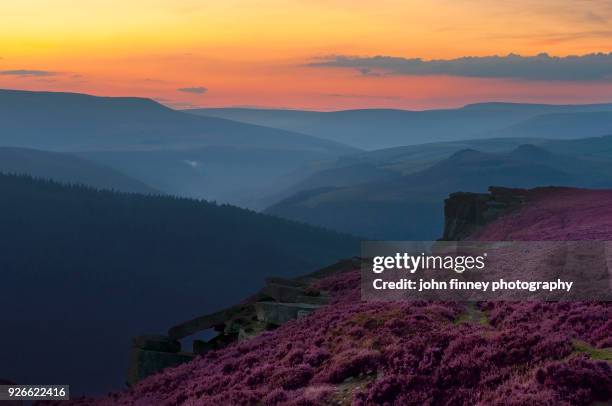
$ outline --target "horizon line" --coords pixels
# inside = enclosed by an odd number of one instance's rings
[[[347,109],[345,108],[323,110],[319,109],[287,107],[260,106],[254,105],[238,105],[234,104],[228,105],[180,107],[154,97],[133,95],[125,96],[111,96],[80,92],[70,91],[34,90],[10,88],[0,88],[0,92],[46,93],[51,94],[66,94],[86,96],[98,98],[117,99],[139,99],[152,101],[170,109],[177,111],[224,109],[258,110],[279,111],[304,111],[302,112],[325,113],[370,110],[380,110],[397,111],[416,112],[450,110],[454,110],[481,105],[499,105],[532,106],[545,106],[566,107],[612,105],[612,100],[606,102],[586,103],[538,103],[527,101],[523,102],[519,101],[507,101],[495,99],[478,101],[471,103],[461,104],[454,107],[445,107],[421,109],[398,108],[369,106],[369,107]]]

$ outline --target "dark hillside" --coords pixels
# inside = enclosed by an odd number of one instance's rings
[[[71,382],[74,392],[101,391],[121,387],[127,363],[130,338],[138,333],[163,331],[178,319],[186,319],[233,303],[262,285],[265,277],[272,275],[295,276],[318,268],[339,258],[355,255],[359,249],[357,240],[347,236],[229,206],[221,206],[196,200],[105,192],[79,186],[66,186],[21,176],[0,176],[0,269],[2,280],[0,287],[0,308],[5,309],[0,317],[5,336],[0,353],[0,374],[18,382]]]
[[[130,177],[112,168],[67,154],[22,148],[0,147],[0,173],[29,175],[36,178],[48,179],[71,184],[80,184],[97,188],[127,192],[151,194],[160,194],[161,192],[140,181]]]

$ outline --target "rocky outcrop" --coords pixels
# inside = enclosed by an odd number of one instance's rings
[[[191,353],[170,353],[144,350],[134,348],[131,352],[127,383],[131,387],[141,380],[149,376],[164,370],[169,367],[174,367],[194,359],[195,355]]]
[[[266,324],[274,326],[279,326],[284,324],[291,320],[303,317],[311,313],[322,306],[316,304],[296,303],[264,302],[255,302],[255,308],[257,320]]]
[[[174,353],[180,352],[181,348],[180,342],[176,341],[164,336],[160,335],[144,335],[133,338],[133,347],[146,350],[155,351]]]
[[[168,337],[174,340],[179,340],[205,330],[213,328],[217,330],[223,330],[225,323],[244,314],[249,313],[251,304],[241,304],[210,314],[204,315],[180,324],[173,327],[168,330]]]
[[[194,358],[194,354],[181,352],[181,343],[164,336],[158,335],[146,335],[133,338],[133,345],[130,357],[130,364],[127,381],[128,385],[132,386],[140,380],[161,370],[187,362]]]
[[[489,187],[489,193],[476,193],[462,192],[452,193],[445,201],[445,223],[443,236],[441,240],[448,241],[462,240],[476,232],[485,225],[495,220],[503,215],[518,209],[525,203],[526,199],[527,191],[523,189],[514,189],[499,187]]]
[[[195,356],[223,348],[234,342],[248,339],[264,331],[274,329],[292,320],[306,316],[329,302],[328,293],[313,288],[315,281],[345,271],[359,269],[361,264],[360,257],[345,260],[302,277],[291,279],[274,277],[267,279],[265,287],[242,303],[216,312],[198,317],[172,327],[168,331],[166,336],[144,336],[135,338],[128,383],[132,384],[149,375],[159,372],[165,368],[189,361]],[[451,194],[445,202],[445,226],[443,240],[461,240],[471,235],[480,228],[501,216],[522,206],[526,198],[526,190],[491,187],[486,194],[460,192]],[[194,340],[191,352],[181,352],[180,340],[209,329],[215,330],[218,334],[208,341]]]
[[[161,371],[165,368],[189,361],[196,356],[212,350],[218,350],[234,342],[248,339],[264,331],[276,328],[292,320],[306,316],[329,302],[328,294],[313,287],[315,281],[335,273],[358,269],[361,263],[359,257],[345,260],[302,277],[291,279],[274,277],[267,279],[265,287],[242,303],[216,312],[198,317],[172,327],[168,331],[167,336],[142,336],[134,338],[128,380],[131,386],[145,377]],[[194,340],[192,352],[181,352],[180,340],[209,329],[214,329],[218,334],[210,340]]]

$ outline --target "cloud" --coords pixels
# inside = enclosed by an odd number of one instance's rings
[[[530,80],[591,81],[612,80],[612,53],[601,53],[576,56],[556,57],[544,53],[534,56],[523,56],[512,54],[505,56],[463,57],[455,59],[442,60],[424,60],[420,58],[409,58],[389,56],[355,56],[335,55],[319,58],[305,66],[319,68],[340,68],[353,69],[365,76],[381,76],[402,75],[411,76],[442,75],[483,78],[509,78]]]
[[[4,70],[0,71],[0,75],[17,76],[34,76],[38,77],[45,76],[55,76],[59,74],[57,72],[40,70],[17,69],[19,70]]]
[[[180,161],[182,162],[193,168],[196,168],[200,166],[200,165],[198,161],[190,160],[184,160]]]
[[[357,69],[361,75],[366,76],[374,77],[378,77],[382,76],[381,74],[375,71],[374,71],[370,68],[357,68]]]
[[[583,19],[588,22],[600,24],[608,24],[609,19],[607,17],[592,11],[588,11],[583,14]]]
[[[209,90],[208,89],[204,87],[199,86],[197,87],[190,87],[178,88],[177,91],[186,93],[199,94],[203,94],[207,92]]]

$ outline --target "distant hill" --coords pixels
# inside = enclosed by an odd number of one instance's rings
[[[36,92],[13,90],[0,90],[0,120],[2,127],[0,143],[4,145],[70,151],[135,148],[140,149],[151,149],[157,147],[183,148],[193,146],[221,145],[228,146],[304,149],[332,153],[344,153],[354,150],[337,143],[293,132],[245,124],[219,118],[199,117],[170,109],[150,99],[122,97],[99,97],[82,94],[49,92]]]
[[[508,152],[484,152],[471,149],[463,149],[418,171],[409,171],[403,175],[398,171],[374,181],[354,182],[325,186],[322,182],[314,183],[315,176],[309,178],[314,189],[300,190],[293,195],[271,206],[264,212],[374,239],[399,240],[423,240],[439,238],[443,224],[442,199],[455,190],[478,192],[486,191],[488,186],[524,187],[549,186],[612,187],[612,157],[594,156],[587,154],[555,154],[543,146],[521,145]],[[346,179],[346,172],[343,178],[327,171],[328,183],[333,183],[333,179]],[[555,141],[556,148],[561,149],[562,141]]]
[[[0,147],[0,173],[11,174],[25,174],[36,178],[49,179],[64,183],[85,185],[100,189],[149,194],[157,194],[161,192],[137,180],[131,178],[113,169],[64,153],[59,153],[20,148]]]
[[[608,134],[612,134],[612,111],[601,111],[599,112],[557,113],[539,115],[504,129],[495,131],[493,135],[505,137],[512,136],[550,138],[558,139],[577,138],[581,138]]]
[[[314,151],[289,149],[252,147],[246,148],[226,146],[211,146],[176,150],[120,151],[91,151],[77,153],[80,157],[112,167],[169,194],[212,200],[260,210],[266,206],[264,198],[290,187],[300,177],[301,171],[294,178],[293,173],[303,166],[322,161],[336,160],[337,155],[325,154]]]
[[[581,155],[578,165],[573,165],[573,171],[594,171],[593,175],[598,174],[597,169],[587,162],[612,159],[612,135],[608,136],[594,137],[572,140],[556,140],[519,137],[464,140],[455,142],[433,143],[368,151],[347,155],[321,163],[317,166],[303,168],[295,177],[298,181],[274,196],[269,196],[270,205],[299,191],[319,188],[352,186],[373,181],[388,181],[426,169],[457,152],[466,149],[474,149],[482,152],[495,153],[507,153],[522,145],[534,145],[559,155]],[[564,165],[572,165],[571,160]]]
[[[526,103],[498,102],[484,102],[480,103],[474,103],[466,105],[460,109],[467,110],[487,110],[492,111],[496,110],[503,111],[516,111],[527,112],[531,114],[567,113],[591,112],[612,111],[612,103],[577,104],[561,105],[563,104],[548,104]]]
[[[78,153],[83,158],[108,166],[166,193],[231,203],[252,208],[262,208],[261,197],[289,186],[291,179],[283,184],[281,179],[304,165],[323,160],[334,159],[344,154],[355,153],[357,149],[334,142],[290,131],[241,123],[219,118],[201,117],[170,109],[147,98],[98,97],[81,94],[0,90],[0,146],[6,146]]]
[[[310,166],[302,167],[293,177],[299,180],[275,195],[268,196],[268,201],[272,204],[302,190],[330,187],[352,186],[375,181],[379,182],[392,180],[402,176],[421,171],[463,149],[476,149],[483,152],[507,152],[525,143],[539,144],[546,141],[537,139],[523,138],[466,140],[443,143],[432,143],[383,149],[372,151],[368,151],[342,156],[335,159],[320,163],[316,166]]]
[[[596,112],[612,112],[612,104],[566,105],[552,105],[509,103],[479,103],[455,109],[416,111],[385,109],[370,109],[329,112],[225,108],[185,110],[191,113],[203,116],[225,118],[252,124],[262,125],[294,131],[344,143],[356,147],[370,150],[435,142],[444,142],[475,138],[487,138],[508,136],[525,137],[537,136],[535,129],[527,122],[520,128],[521,123],[542,115],[552,115],[553,122],[563,117],[553,115]],[[597,126],[580,128],[577,123],[559,136],[566,138],[576,138],[602,135],[608,133]],[[552,134],[546,137],[556,137]]]
[[[19,382],[70,382],[75,395],[83,391],[105,392],[111,388],[120,388],[128,360],[129,340],[136,334],[163,332],[177,320],[186,320],[236,302],[262,286],[264,278],[270,276],[296,276],[358,253],[360,243],[355,238],[225,205],[221,206],[195,200],[100,191],[80,186],[64,186],[51,181],[35,180],[29,177],[0,175],[0,267],[2,278],[0,286],[0,322],[3,327],[3,340],[0,349],[0,375]]]

